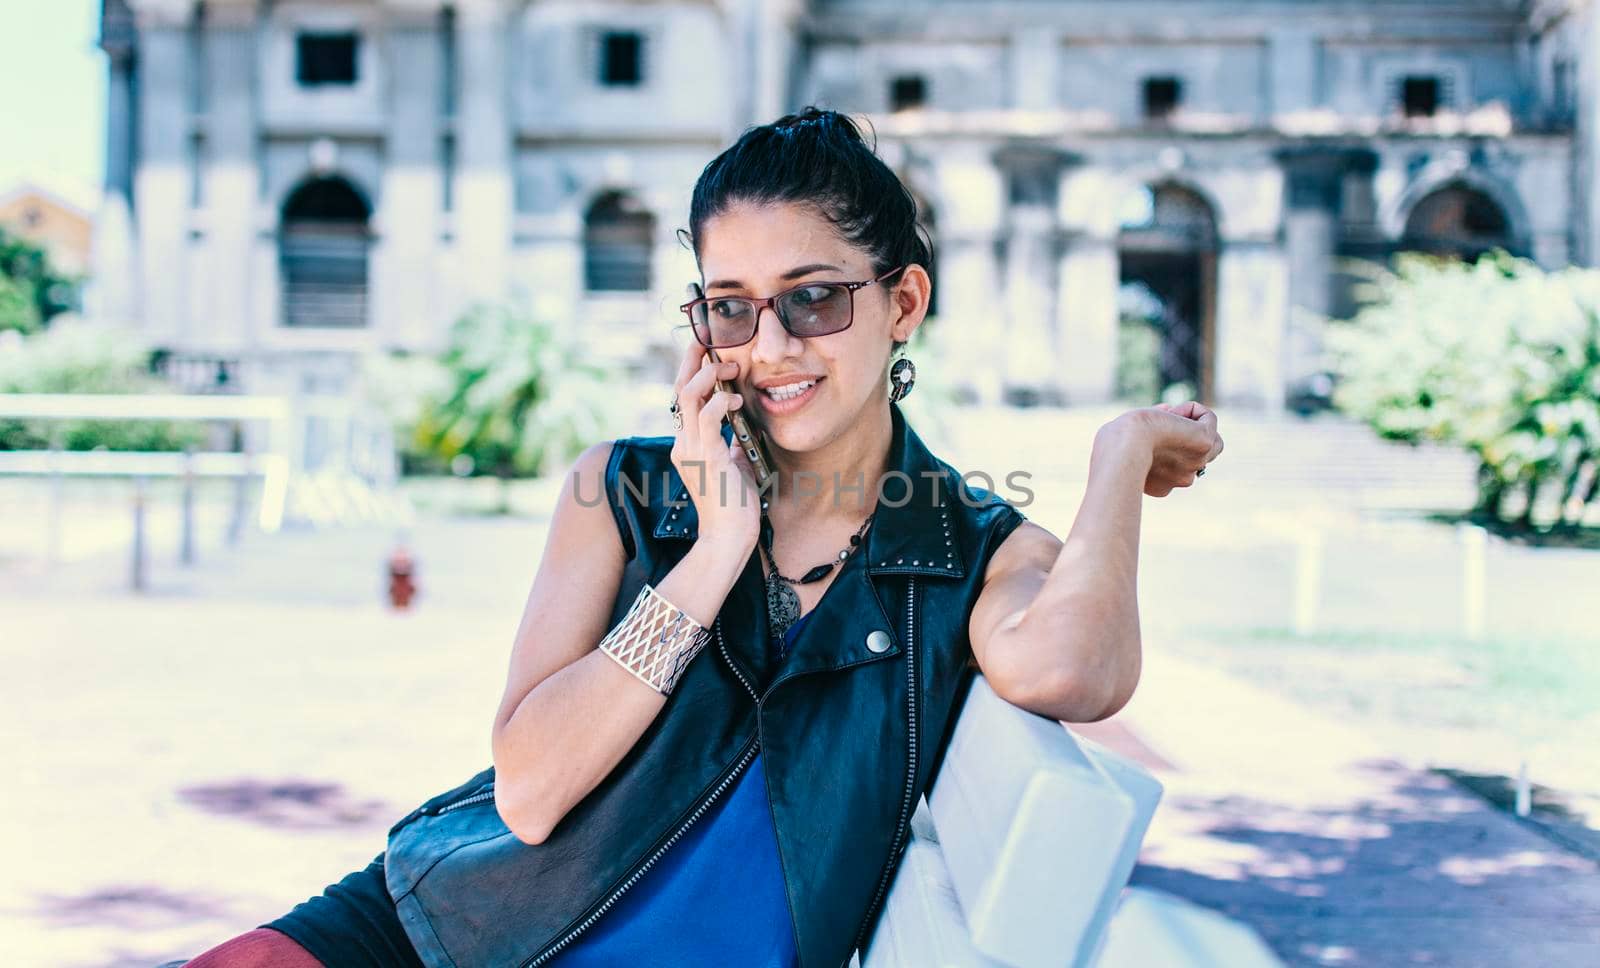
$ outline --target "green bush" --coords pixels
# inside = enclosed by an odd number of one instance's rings
[[[438,360],[445,372],[441,394],[425,397],[417,411],[412,440],[422,452],[461,473],[496,476],[503,480],[543,474],[557,468],[602,437],[605,429],[604,370],[581,362],[577,347],[563,339],[557,329],[520,306],[478,305],[451,327],[448,347]]]
[[[68,316],[60,316],[46,330],[25,336],[13,331],[0,331],[0,393],[49,393],[112,394],[170,392],[170,388],[148,372],[150,352],[134,331],[93,324]],[[175,451],[204,444],[204,427],[191,421],[16,420],[0,418],[0,450],[46,449],[54,439],[67,450],[96,450]]]
[[[1362,308],[1350,322],[1330,322],[1327,343],[1333,367],[1341,377],[1333,403],[1393,440],[1453,442],[1472,451],[1481,462],[1475,516],[1520,530],[1575,529],[1595,498],[1600,447],[1600,271],[1573,267],[1548,274],[1533,263],[1498,251],[1471,264],[1403,253],[1392,270],[1374,269]]]

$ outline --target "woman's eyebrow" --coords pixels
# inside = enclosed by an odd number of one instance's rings
[[[789,270],[778,278],[787,281],[792,280],[813,272],[824,270],[840,271],[838,266],[827,264],[809,264]],[[745,288],[741,282],[734,280],[717,280],[708,284],[706,289],[721,288]]]

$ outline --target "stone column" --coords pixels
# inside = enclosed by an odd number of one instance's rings
[[[1053,210],[1044,206],[1024,205],[1013,207],[1008,216],[1004,274],[1005,283],[1006,323],[1003,341],[1003,376],[1005,388],[1038,402],[1058,403],[1063,394],[1059,386],[1059,349],[1055,343],[1057,303],[1055,236],[1056,228]]]
[[[93,234],[92,283],[86,295],[86,314],[92,318],[123,324],[133,323],[139,310],[131,203],[133,195],[135,101],[134,94],[134,35],[132,19],[124,8],[114,4],[107,6],[102,23],[102,46],[108,56],[108,89],[106,123],[106,163],[104,187]]]
[[[1061,152],[1043,144],[1016,144],[998,150],[994,159],[1006,179],[1010,203],[1005,222],[1005,316],[1003,381],[1007,390],[1041,403],[1060,403],[1065,395],[1060,380],[1060,347],[1056,346],[1058,299],[1058,230],[1056,218],[1061,173],[1069,158]]]
[[[232,0],[206,5],[202,53],[204,67],[206,155],[202,175],[206,222],[204,255],[194,279],[201,308],[203,330],[192,334],[193,343],[227,353],[251,343],[251,310],[254,303],[251,259],[254,242],[259,177],[256,51],[258,10],[253,0]]]
[[[1117,249],[1116,201],[1128,187],[1109,172],[1087,168],[1070,170],[1063,175],[1058,214],[1065,236],[1058,272],[1057,315],[1059,330],[1059,385],[1068,404],[1097,404],[1111,401],[1115,395],[1118,346],[1120,268]]]
[[[1340,201],[1343,184],[1344,160],[1340,154],[1328,151],[1287,149],[1279,154],[1285,178],[1284,255],[1287,266],[1288,310],[1285,355],[1286,379],[1293,381],[1308,375],[1318,364],[1321,351],[1322,319],[1332,314],[1334,303],[1332,267],[1336,252]]]
[[[757,0],[749,8],[750,31],[745,41],[749,46],[749,55],[753,62],[749,76],[752,80],[748,105],[753,114],[738,125],[740,131],[746,124],[767,124],[793,109],[792,79],[794,75],[795,39],[798,35],[797,21],[805,6],[798,0]]]
[[[189,281],[190,178],[188,156],[191,133],[189,86],[192,69],[186,30],[194,9],[188,0],[143,0],[132,4],[137,28],[138,87],[136,91],[138,153],[133,182],[141,301],[139,315],[150,340],[160,345],[172,345],[182,340],[187,331],[186,297]]]
[[[1584,52],[1575,62],[1575,72],[1574,177],[1576,222],[1576,250],[1573,254],[1582,265],[1600,266],[1600,7],[1592,3],[1580,6],[1571,14],[1580,19],[1576,28],[1580,41],[1575,49]]]
[[[981,404],[1000,403],[1005,306],[1005,292],[996,250],[1004,207],[1004,182],[991,160],[964,146],[956,146],[938,158],[935,177],[939,201],[939,264],[941,293],[940,347],[947,360],[944,371]]]
[[[391,8],[382,41],[390,79],[387,101],[388,122],[379,209],[372,225],[379,242],[373,255],[372,320],[381,345],[421,349],[451,322],[438,316],[442,308],[436,286],[443,197],[440,120],[442,115],[440,24],[441,4],[438,0],[412,0],[406,6]]]
[[[519,28],[511,21],[507,0],[470,0],[457,4],[457,92],[456,131],[457,159],[453,191],[455,238],[461,274],[460,281],[466,301],[502,299],[506,293],[515,203],[512,169],[512,132],[507,65],[511,32]]]
[[[1079,231],[1068,234],[1060,265],[1057,315],[1060,322],[1059,384],[1066,402],[1074,404],[1097,404],[1111,401],[1115,395],[1115,380],[1118,361],[1118,312],[1119,268],[1115,237],[1095,232]]]
[[[1276,412],[1282,410],[1284,395],[1283,350],[1283,321],[1288,307],[1288,261],[1274,239],[1259,236],[1226,238],[1222,242],[1218,272],[1218,301],[1214,357],[1214,392],[1218,406],[1238,406],[1254,412]]]

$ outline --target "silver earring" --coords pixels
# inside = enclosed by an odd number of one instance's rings
[[[901,357],[892,365],[889,376],[891,387],[889,395],[891,401],[896,402],[908,395],[914,384],[916,375],[914,363],[907,357]]]

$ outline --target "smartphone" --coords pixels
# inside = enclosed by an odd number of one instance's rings
[[[734,438],[740,445],[753,466],[759,493],[764,495],[771,476],[771,465],[766,455],[764,443],[750,425],[741,409],[729,412],[723,419],[724,425],[731,426]],[[699,284],[691,282],[688,287],[690,300],[703,298],[703,291]],[[724,380],[716,380],[717,390],[732,393],[738,392]],[[722,362],[715,349],[706,348],[707,356],[714,362]]]

